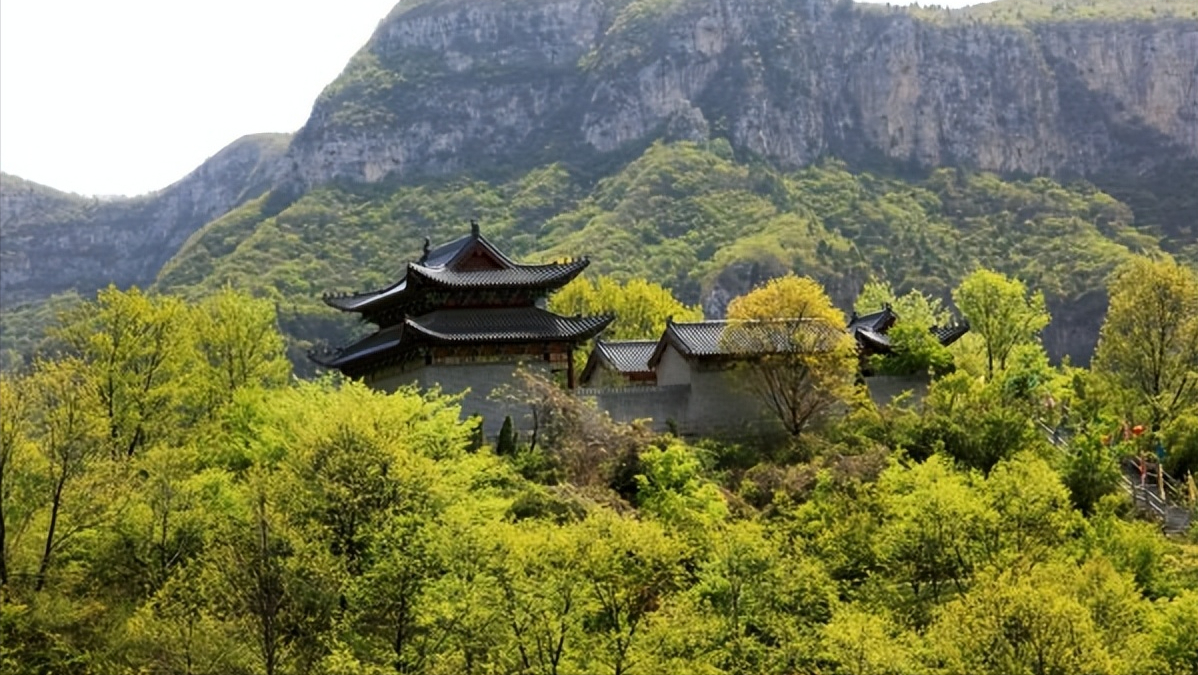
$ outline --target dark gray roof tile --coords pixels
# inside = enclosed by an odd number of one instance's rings
[[[658,342],[657,340],[632,340],[630,341],[597,341],[596,346],[596,351],[608,366],[622,373],[643,373],[652,371],[649,361]]]

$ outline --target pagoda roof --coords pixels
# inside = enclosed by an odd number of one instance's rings
[[[890,304],[885,304],[882,310],[864,315],[859,315],[854,311],[846,328],[851,332],[861,329],[884,335],[894,324],[899,318]]]
[[[388,300],[402,295],[418,287],[425,288],[477,289],[559,287],[571,281],[589,265],[589,259],[581,258],[564,262],[539,265],[517,265],[511,268],[468,271],[459,271],[443,267],[434,267],[418,263],[409,263],[404,277],[398,283],[381,290],[342,296],[325,296],[324,301],[331,306],[346,311],[364,312],[386,304]]]
[[[586,257],[562,262],[528,265],[515,262],[496,247],[480,233],[475,223],[470,234],[430,250],[427,240],[424,253],[419,261],[408,263],[400,280],[385,288],[364,292],[323,296],[325,304],[344,311],[371,313],[413,300],[426,290],[489,290],[506,288],[519,289],[554,289],[566,284],[583,271],[590,263]]]
[[[378,331],[348,346],[330,353],[309,355],[319,364],[333,368],[352,368],[356,365],[383,359],[399,361],[409,351],[425,345],[498,344],[515,344],[533,342],[580,342],[595,336],[615,320],[612,316],[565,317],[534,307],[483,309],[454,309],[440,310],[418,317],[406,317],[403,322]]]
[[[882,311],[862,316],[854,314],[849,324],[848,329],[862,346],[870,348],[874,353],[889,353],[893,347],[888,331],[899,318],[888,304]],[[932,326],[929,330],[943,346],[949,346],[968,332],[970,328],[968,321],[960,321],[943,327]]]
[[[792,337],[802,332],[811,339],[809,345],[818,349],[831,348],[845,333],[827,321],[811,318],[750,321],[746,320],[716,320],[687,323],[669,322],[648,363],[655,368],[667,346],[672,346],[687,358],[739,358],[771,354],[792,353],[808,347]]]

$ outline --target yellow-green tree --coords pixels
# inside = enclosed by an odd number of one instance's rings
[[[1198,404],[1198,275],[1174,261],[1136,258],[1119,269],[1110,285],[1110,307],[1100,335],[1094,366],[1120,389],[1133,397],[1135,407],[1147,415],[1156,431],[1184,411],[1193,411]]]
[[[149,295],[134,288],[126,292],[110,286],[98,293],[95,302],[84,303],[63,315],[54,333],[81,362],[99,397],[105,414],[110,455],[132,457],[140,450],[177,433],[180,425],[185,390],[192,385],[190,374],[196,357],[188,331],[188,308],[179,298]]]
[[[781,422],[787,432],[796,438],[817,418],[850,399],[857,367],[855,345],[846,331],[843,314],[834,307],[821,285],[812,279],[791,274],[774,280],[761,287],[732,301],[728,308],[729,326],[724,339],[745,354],[736,367],[741,381]]]
[[[987,379],[992,378],[996,370],[1004,370],[1012,350],[1019,345],[1034,342],[1042,329],[1048,324],[1050,317],[1046,309],[1044,297],[1040,292],[1030,293],[1023,282],[988,269],[981,268],[968,275],[953,292],[953,301],[969,321],[971,330],[984,338],[987,363]]]
[[[205,299],[194,311],[193,332],[201,362],[206,362],[209,370],[199,388],[203,407],[209,412],[229,401],[236,390],[243,387],[278,385],[285,381],[291,370],[286,357],[284,341],[276,326],[276,311],[270,301],[251,297],[226,286],[219,292]]]
[[[668,289],[642,279],[632,279],[623,284],[610,277],[601,276],[594,280],[577,278],[549,299],[549,309],[560,314],[614,314],[616,319],[606,334],[612,339],[654,339],[660,337],[669,318],[682,322],[703,320],[702,310],[697,306],[686,306],[675,298]]]

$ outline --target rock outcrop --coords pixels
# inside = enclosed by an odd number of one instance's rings
[[[445,2],[398,7],[340,77],[324,93],[290,149],[298,180],[311,187],[339,178],[360,181],[461,171],[479,164],[539,159],[546,150],[610,153],[681,128],[689,138],[698,130],[728,136],[736,149],[788,167],[802,166],[821,156],[928,166],[958,165],[1002,172],[1083,176],[1122,167],[1141,169],[1163,158],[1198,157],[1198,21],[1178,18],[1127,22],[1073,21],[1014,26],[973,20],[966,13],[935,23],[899,9],[865,8],[827,0],[742,0],[609,3],[598,0],[554,0],[539,3]]]
[[[262,194],[283,176],[283,159],[290,136],[281,134],[246,136],[227,146],[183,179],[160,191],[134,198],[98,199],[65,193],[9,175],[0,176],[0,296],[7,307],[72,289],[87,294],[112,282],[119,286],[150,285],[162,266],[196,229],[240,204]]]

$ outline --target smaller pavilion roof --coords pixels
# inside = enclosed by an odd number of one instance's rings
[[[942,345],[947,347],[955,342],[968,333],[970,329],[970,324],[966,319],[960,322],[956,322],[944,327],[934,326],[930,329]]]
[[[732,358],[795,352],[810,345],[822,350],[830,347],[845,334],[827,321],[816,319],[779,319],[763,321],[717,320],[687,323],[669,322],[649,361],[649,366],[655,368],[668,344],[687,357],[700,358]],[[804,345],[793,338],[802,331],[811,341]]]
[[[590,378],[601,363],[611,369],[623,374],[652,374],[654,369],[648,364],[659,340],[639,340],[611,341],[597,340],[594,349],[589,357],[581,375],[581,380],[585,382]]]
[[[851,332],[861,329],[867,330],[879,334],[885,334],[899,318],[890,304],[886,304],[881,310],[860,316],[855,311],[850,318],[847,329]]]

